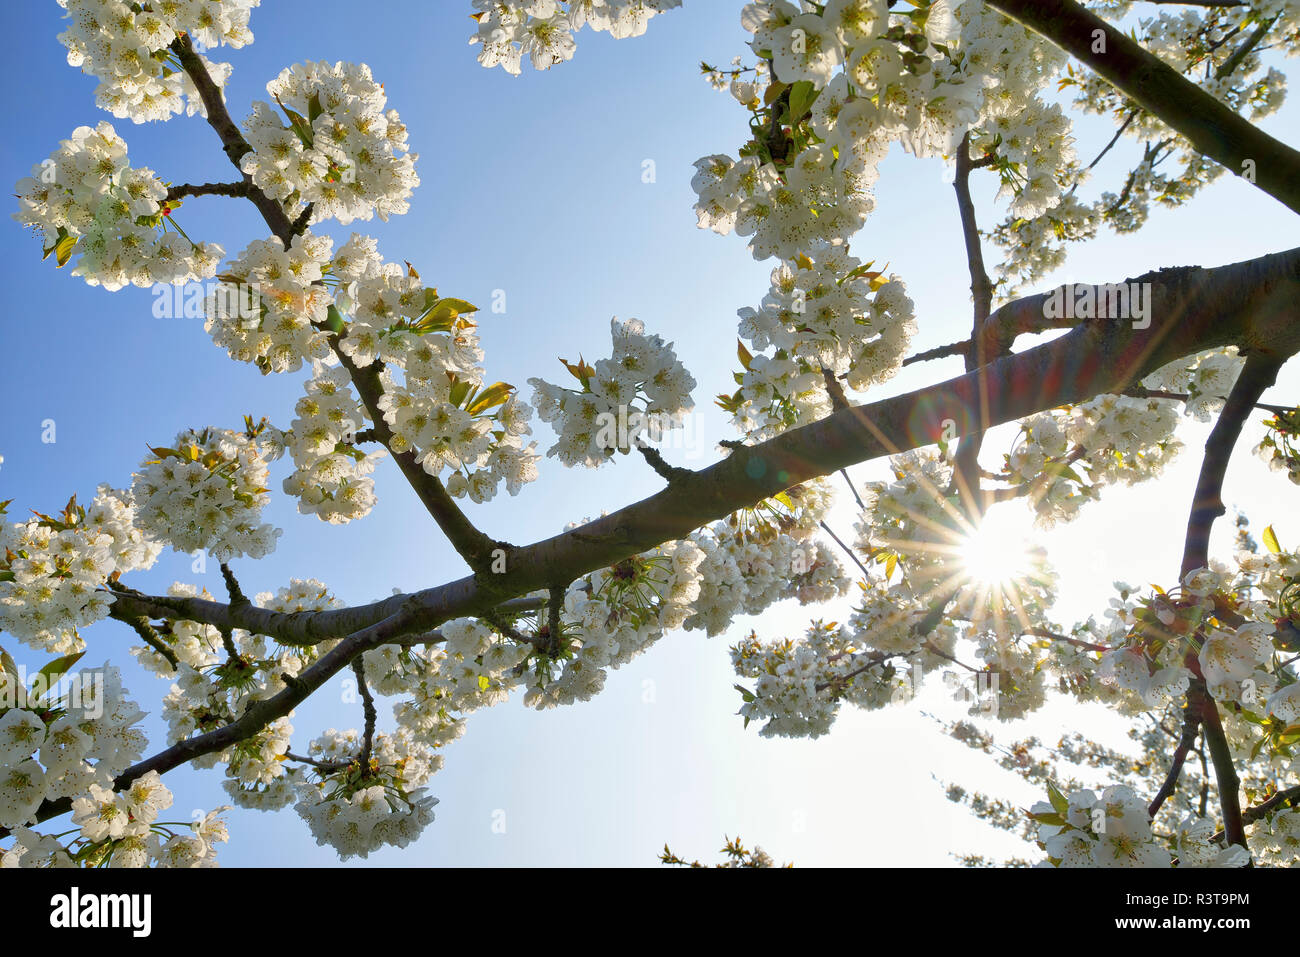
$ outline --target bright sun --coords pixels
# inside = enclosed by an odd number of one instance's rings
[[[1017,507],[993,507],[985,516],[980,525],[958,546],[961,561],[970,579],[989,587],[1006,586],[1023,580],[1034,571],[1041,551],[1031,539],[1034,531],[1031,517],[1026,509]]]

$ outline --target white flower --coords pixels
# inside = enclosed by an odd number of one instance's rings
[[[18,708],[11,707],[0,716],[0,766],[15,765],[32,756],[42,745],[46,737],[46,725],[36,713]],[[13,676],[7,676],[7,680],[14,681]]]

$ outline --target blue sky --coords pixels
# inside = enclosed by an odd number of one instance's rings
[[[475,63],[468,3],[389,0],[363,8],[336,0],[276,0],[253,12],[254,45],[212,55],[235,64],[226,97],[238,121],[282,67],[308,59],[368,62],[407,124],[421,182],[406,216],[331,230],[342,241],[354,230],[377,236],[387,259],[412,261],[428,284],[484,306],[504,289],[506,314],[483,314],[480,328],[490,380],[564,375],[556,359],[606,355],[610,317],[636,317],[670,341],[697,379],[699,447],[669,459],[696,468],[713,459],[712,442],[734,436],[711,396],[730,389],[737,308],[759,303],[772,265],[753,261],[742,239],[696,230],[689,183],[697,157],[735,150],[746,135],[745,112],[698,77],[698,61],[724,62],[743,50],[739,0],[697,0],[653,20],[647,36],[626,42],[582,32],[575,61],[517,79]],[[846,710],[831,735],[816,741],[769,741],[742,727],[726,647],[755,627],[765,639],[801,632],[809,616],[784,606],[719,638],[676,633],[612,676],[597,701],[538,715],[513,702],[474,716],[429,787],[441,800],[437,819],[416,846],[372,855],[370,865],[650,864],[666,840],[683,855],[706,856],[736,833],[798,864],[950,864],[950,850],[1019,851],[948,803],[933,778],[996,781],[956,745],[935,736],[920,707],[955,713],[939,696],[871,715]],[[126,487],[145,450],[189,426],[236,426],[247,412],[287,426],[302,376],[264,377],[215,348],[197,319],[154,319],[148,290],[105,293],[40,262],[39,242],[10,220],[0,236],[10,308],[0,330],[7,412],[0,420],[0,499],[50,512],[75,492],[85,502],[100,481]],[[0,147],[0,173],[15,183],[77,126],[109,119],[130,145],[131,160],[174,182],[228,181],[234,175],[211,130],[197,117],[138,127],[95,108],[92,79],[65,65],[55,2],[4,4],[0,21],[13,41],[1,67],[0,95],[10,127]],[[442,582],[465,570],[389,463],[377,470],[379,505],[368,519],[340,528],[323,524],[277,494],[267,516],[286,532],[268,560],[235,565],[248,593],[276,589],[292,578],[319,577],[350,603]],[[956,340],[969,332],[968,287],[953,195],[938,161],[917,161],[896,151],[884,163],[877,208],[852,248],[903,277],[917,306],[919,349]],[[1102,611],[1112,579],[1168,582],[1175,572],[1204,427],[1186,434],[1188,453],[1156,484],[1112,492],[1079,523],[1047,537],[1073,615]],[[1186,211],[1154,213],[1148,230],[1079,248],[1058,280],[1115,281],[1160,266],[1235,262],[1295,244],[1294,216],[1248,184],[1226,177]],[[583,473],[546,462],[542,478],[518,496],[468,510],[491,536],[526,543],[655,492],[662,482],[638,460]],[[233,811],[224,865],[336,864],[333,850],[316,846],[296,815]],[[1280,503],[1292,487],[1243,453],[1228,474],[1227,496],[1294,543],[1300,525]],[[178,215],[189,236],[220,242],[231,256],[264,232],[251,205],[223,198],[189,199]],[[160,744],[156,715],[167,684],[137,670],[125,652],[135,635],[114,621],[93,628],[86,662],[119,663]],[[294,714],[296,749],[323,729],[360,723],[335,682]],[[174,819],[225,802],[217,772],[173,772]],[[221,591],[216,565],[195,576],[189,557],[168,553],[133,585],[159,592],[178,579]],[[958,359],[911,368],[872,399],[958,374]],[[1096,712],[1056,708],[1038,724],[1117,727]],[[1107,120],[1081,122],[1079,153],[1090,157],[1111,132]],[[1295,143],[1300,108],[1290,103],[1264,127]],[[1096,186],[1117,190],[1125,169],[1118,153],[1100,167]],[[1295,403],[1300,383],[1293,363],[1269,396]],[[984,225],[994,222],[992,178],[977,193]],[[41,443],[44,420],[56,421],[57,442]],[[858,481],[881,476],[879,464],[854,470]]]

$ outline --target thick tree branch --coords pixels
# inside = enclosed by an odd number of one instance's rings
[[[1205,445],[1205,451],[1188,521],[1180,579],[1193,571],[1208,566],[1208,549],[1213,522],[1226,511],[1222,498],[1222,486],[1231,455],[1246,420],[1254,409],[1259,398],[1274,382],[1279,369],[1287,357],[1265,352],[1254,352],[1247,355],[1245,364]]]
[[[1252,351],[1246,353],[1246,362],[1205,445],[1205,451],[1189,516],[1180,575],[1180,580],[1193,571],[1208,566],[1208,549],[1213,523],[1226,510],[1221,496],[1224,476],[1244,423],[1262,394],[1275,380],[1277,373],[1287,356],[1265,351]],[[1217,705],[1208,692],[1194,655],[1189,652],[1186,660],[1194,675],[1188,694],[1188,710],[1198,712],[1204,727],[1205,740],[1214,768],[1225,832],[1230,843],[1247,847],[1239,793],[1240,781],[1222,725]]]
[[[1119,30],[1072,0],[988,0],[988,4],[1048,39],[1084,63],[1119,90],[1190,141],[1195,150],[1215,160],[1236,175],[1242,175],[1294,211],[1300,212],[1300,153],[1254,126]],[[1104,52],[1094,52],[1097,30],[1105,36]]]
[[[997,335],[998,327],[990,324],[994,286],[987,273],[969,183],[972,166],[970,155],[970,134],[966,133],[957,149],[954,188],[956,193],[967,262],[973,306],[971,346],[965,353],[965,366],[968,372],[980,370],[995,358],[1009,352],[1010,341]],[[988,505],[980,495],[979,468],[978,460],[984,433],[985,387],[981,382],[978,410],[981,428],[962,437],[955,452],[953,480],[968,513],[975,517],[982,515]]]
[[[233,724],[183,741],[131,767],[114,781],[119,789],[152,770],[163,772],[246,739],[298,705],[365,650],[387,644],[420,644],[435,640],[425,633],[453,617],[479,615],[516,604],[504,599],[550,588],[558,580],[570,581],[691,532],[790,487],[870,459],[935,442],[948,418],[956,422],[960,433],[1004,423],[1105,392],[1120,392],[1171,361],[1231,343],[1249,353],[1268,345],[1278,359],[1300,350],[1300,330],[1293,320],[1293,304],[1300,295],[1300,248],[1250,261],[1219,267],[1164,270],[1134,280],[1152,282],[1152,323],[1148,329],[1106,320],[1085,322],[1059,338],[1019,354],[999,358],[984,369],[918,391],[843,410],[757,445],[734,447],[729,457],[646,499],[580,527],[513,551],[511,570],[489,589],[473,575],[429,589],[347,609],[290,614],[193,598],[142,596],[129,590],[114,591],[113,617],[143,614],[245,628],[288,644],[314,644],[325,638],[348,635],[275,696],[254,702]],[[1213,707],[1205,717],[1207,740],[1218,772],[1225,741],[1210,731],[1219,721]],[[988,421],[976,422],[970,412],[986,383]],[[40,821],[71,810],[69,799],[43,805]],[[1234,790],[1220,772],[1220,791]],[[1236,778],[1229,758],[1226,773]]]
[[[1137,331],[1131,323],[1102,320],[1086,321],[1053,341],[995,361],[987,369],[866,405],[848,408],[754,446],[733,446],[725,459],[637,503],[546,540],[512,550],[509,571],[487,591],[473,577],[352,608],[288,615],[258,608],[236,609],[203,599],[116,595],[124,613],[142,608],[171,609],[163,615],[217,624],[228,622],[289,644],[312,644],[377,623],[412,600],[420,610],[412,627],[430,629],[448,617],[480,613],[510,598],[549,587],[557,579],[573,580],[688,533],[799,484],[864,461],[935,443],[950,419],[959,435],[1109,392],[1121,392],[1162,366],[1192,354],[1232,344],[1249,351],[1267,344],[1280,356],[1300,351],[1300,326],[1292,321],[1292,304],[1300,294],[1300,250],[1296,249],[1218,268],[1194,267],[1156,271],[1131,281],[1152,282],[1151,326]],[[988,423],[977,423],[972,414],[982,379],[987,383]]]

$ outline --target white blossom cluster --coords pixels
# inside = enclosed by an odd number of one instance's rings
[[[367,654],[367,672],[380,675],[375,683],[376,691],[388,694],[407,693],[409,697],[394,707],[399,726],[435,750],[460,737],[465,727],[462,715],[501,703],[518,684],[522,673],[518,668],[531,653],[532,647],[497,634],[490,626],[476,619],[458,619],[446,623],[439,630],[444,638],[443,645],[398,653],[388,647]],[[442,767],[442,755],[435,753],[428,760],[434,772]]]
[[[515,389],[504,382],[484,386],[483,355],[471,316],[478,308],[461,299],[439,297],[436,290],[425,286],[414,269],[383,262],[373,238],[354,234],[334,257],[330,274],[339,284],[339,300],[349,313],[339,348],[363,369],[378,360],[386,364],[379,377],[385,391],[378,403],[391,434],[388,446],[394,453],[412,452],[428,474],[445,477],[449,494],[479,502],[490,500],[503,481],[512,495],[537,477],[535,444],[523,445],[523,437],[530,433],[530,407],[518,399]]]
[[[741,676],[761,679],[747,695],[744,716],[767,721],[763,735],[819,735],[828,731],[842,700],[870,709],[908,700],[917,693],[926,674],[938,673],[952,662],[958,639],[972,640],[985,668],[977,675],[948,675],[956,698],[972,703],[971,711],[1010,721],[1042,706],[1046,700],[1043,650],[1019,640],[1022,633],[1047,625],[1046,610],[1053,598],[1051,571],[1041,566],[1020,576],[1009,595],[974,581],[961,561],[961,543],[971,530],[964,531],[948,492],[952,469],[933,453],[912,452],[894,458],[895,482],[868,483],[864,490],[865,509],[858,530],[857,552],[886,565],[884,578],[860,581],[861,596],[845,626],[812,625],[804,639],[761,643],[756,636],[733,648],[733,660]],[[970,623],[959,628],[947,615],[934,618],[931,608],[940,598],[952,606],[951,617]]]
[[[261,511],[269,500],[267,462],[280,451],[241,432],[209,428],[179,432],[172,448],[153,449],[154,457],[145,459],[133,477],[132,494],[136,503],[136,525],[151,537],[187,554],[203,550],[219,561],[241,556],[260,558],[272,552],[281,530],[260,521]]]
[[[167,188],[150,169],[130,167],[126,144],[107,121],[94,127],[80,126],[51,156],[33,168],[31,176],[16,183],[20,209],[12,218],[41,233],[47,256],[53,254],[61,267],[76,255],[72,273],[92,285],[115,291],[129,284],[145,288],[160,283],[178,284],[213,276],[224,249],[212,243],[193,243],[169,222],[171,208],[166,204]]]
[[[1300,856],[1300,807],[1279,811],[1253,824],[1248,837],[1252,855],[1259,864],[1266,866],[1293,867]]]
[[[1125,868],[1167,868],[1173,866],[1174,854],[1153,835],[1146,803],[1129,786],[1113,785],[1099,794],[1087,789],[1072,792],[1068,797],[1054,793],[1052,803],[1038,801],[1029,812],[1038,822],[1038,842],[1049,858],[1039,866]],[[1189,817],[1180,824],[1175,842],[1180,867],[1244,867],[1250,860],[1250,853],[1236,844],[1222,849],[1211,843],[1213,825],[1203,819]]]
[[[0,627],[35,649],[62,655],[83,650],[85,645],[78,630],[107,617],[113,594],[103,588],[109,576],[152,566],[163,546],[137,526],[135,506],[131,494],[102,484],[90,506],[81,510],[72,502],[62,517],[38,516],[21,523],[0,522]]]
[[[1143,381],[1142,387],[1174,396],[1135,397],[1107,393],[1071,407],[1039,413],[1020,422],[1021,433],[1005,461],[999,479],[1025,488],[1039,525],[1048,527],[1077,518],[1083,505],[1098,498],[1104,487],[1115,484],[1133,485],[1158,476],[1183,448],[1175,433],[1179,420],[1180,402],[1184,402],[1186,413],[1201,418],[1220,408],[1240,368],[1240,360],[1230,355],[1209,354],[1159,370]]]
[[[697,570],[705,555],[692,541],[668,542],[651,551],[628,559],[610,568],[598,570],[567,590],[561,615],[561,635],[553,637],[569,648],[558,677],[545,672],[529,679],[524,698],[525,706],[543,709],[589,700],[603,689],[607,671],[617,668],[637,657],[667,631],[680,628],[691,613],[700,587]]]
[[[869,556],[893,553],[904,568],[926,572],[919,585],[929,586],[948,577],[944,572],[957,558],[958,547],[969,523],[964,524],[951,492],[952,466],[934,447],[905,452],[890,458],[893,481],[866,483],[863,490],[864,509],[856,526],[858,551]]]
[[[114,778],[142,756],[146,738],[136,726],[145,713],[126,695],[117,669],[106,664],[93,672],[83,669],[74,695],[72,685],[63,700],[30,702],[28,708],[9,708],[0,719],[0,763],[4,783],[0,790],[0,800],[4,801],[0,826],[9,827],[31,823],[38,807],[44,799],[76,796],[88,790],[93,783],[107,788]]]
[[[880,656],[868,654],[853,639],[847,628],[813,622],[803,640],[762,643],[754,634],[731,649],[732,663],[739,677],[756,681],[752,691],[746,691],[740,712],[747,726],[750,721],[764,721],[760,736],[819,737],[829,731],[843,699],[864,708],[879,708],[896,698],[906,686],[903,677]]]
[[[333,240],[307,231],[294,237],[288,250],[278,238],[252,241],[237,258],[226,265],[219,284],[209,290],[205,306],[205,328],[218,346],[225,348],[234,360],[255,363],[265,372],[296,372],[305,359],[325,360],[330,354],[327,334],[322,329],[334,300],[328,288],[321,283],[324,268],[329,264]]]
[[[158,813],[172,805],[172,796],[155,771],[141,776],[120,792],[112,791],[113,780],[142,756],[146,738],[137,726],[145,714],[128,696],[117,669],[106,664],[99,668],[80,671],[65,693],[52,690],[47,698],[28,701],[25,707],[10,707],[0,714],[0,826],[12,830],[15,843],[0,850],[0,867],[88,866],[141,867],[156,863],[171,866],[215,866],[215,844],[226,840],[225,826],[214,812],[175,831],[158,820]],[[72,798],[73,822],[79,835],[66,845],[61,837],[30,830],[42,801]]]
[[[541,420],[553,424],[559,440],[546,452],[568,466],[581,465],[594,468],[609,460],[615,452],[627,453],[641,444],[643,434],[653,441],[667,431],[680,427],[695,404],[690,394],[697,383],[676,356],[671,343],[666,343],[657,335],[646,335],[644,324],[635,318],[621,323],[616,319],[611,321],[613,350],[610,358],[598,360],[593,366],[568,366],[580,383],[581,390],[567,389],[534,377],[528,380],[534,388],[533,401]]]
[[[740,355],[746,368],[740,375],[738,392],[726,401],[738,427],[759,440],[821,417],[830,409],[824,379],[825,371],[843,378],[850,389],[861,391],[895,376],[916,328],[912,303],[901,280],[876,273],[842,247],[816,241],[811,252],[773,269],[771,289],[758,308],[739,309],[739,334],[760,355]]]
[[[333,846],[344,860],[354,856],[363,858],[384,845],[404,847],[416,840],[434,817],[432,809],[439,801],[427,795],[422,785],[430,773],[425,745],[414,742],[407,733],[375,734],[369,768],[360,768],[361,736],[355,731],[340,733],[332,728],[310,743],[309,756],[332,770],[321,769],[320,781],[298,783],[296,811],[308,824],[318,844]]]
[[[67,63],[100,80],[95,94],[97,105],[120,118],[129,118],[137,123],[168,119],[184,110],[190,115],[207,115],[195,85],[169,47],[182,32],[189,35],[197,50],[225,44],[237,49],[253,41],[248,25],[251,11],[261,0],[154,0],[144,5],[117,0],[57,0],[71,23],[58,39],[67,48]],[[213,63],[197,54],[218,87],[223,87],[232,70],[228,63]]]
[[[544,70],[573,57],[577,45],[572,35],[585,26],[596,32],[607,32],[617,39],[640,36],[645,32],[649,20],[657,14],[680,7],[682,0],[471,0],[478,29],[470,38],[470,45],[482,45],[477,60],[486,67],[500,66],[511,75],[520,75],[522,60],[527,56],[535,70]]]
[[[710,637],[724,632],[738,614],[757,615],[779,600],[794,599],[805,605],[845,596],[850,582],[836,554],[813,537],[832,503],[832,491],[824,478],[793,488],[755,510],[737,513],[689,536],[705,555],[698,569],[699,593],[683,626],[688,630],[704,630]]]
[[[961,4],[933,3],[922,18],[892,14],[884,0],[833,0],[822,7],[776,0],[760,0],[744,7],[741,23],[755,36],[749,46],[767,67],[756,70],[754,82],[739,80],[740,69],[733,70],[732,93],[756,114],[765,102],[765,86],[774,80],[790,85],[784,120],[791,136],[807,115],[808,136],[799,135],[778,148],[755,140],[738,160],[721,154],[699,160],[693,185],[699,197],[697,212],[701,226],[750,237],[754,257],[792,260],[817,240],[840,244],[860,229],[875,204],[871,191],[879,177],[878,166],[894,141],[919,157],[950,156],[969,130],[976,145],[998,150],[999,170],[1015,216],[1034,217],[1058,204],[1063,191],[1058,173],[1074,163],[1068,122],[1057,107],[1040,101],[1038,94],[1065,58],[978,0]]]
[[[396,110],[386,109],[387,96],[366,65],[321,62],[288,67],[266,87],[279,108],[258,100],[245,124],[245,138],[253,148],[241,161],[242,169],[265,194],[284,203],[294,217],[310,204],[312,224],[332,218],[345,225],[357,219],[368,220],[376,213],[381,220],[407,211],[412,190],[420,183],[413,167],[418,155],[407,152],[407,131]]]
[[[1082,201],[1073,193],[1067,193],[1049,213],[1029,220],[1009,215],[989,232],[989,239],[1002,250],[1002,256],[995,269],[997,280],[995,298],[1002,301],[1013,299],[1053,272],[1065,265],[1067,258],[1066,243],[1095,239],[1103,215],[1098,205]]]
[[[158,822],[159,813],[172,806],[173,796],[156,770],[134,780],[126,789],[118,792],[92,784],[88,796],[74,799],[72,823],[81,826],[81,838],[93,845],[102,842],[109,842],[102,853],[110,867],[144,867],[153,864],[170,867],[217,867],[215,845],[229,839],[225,823],[216,817],[220,809],[188,824],[186,830],[177,832]]]
[[[306,393],[295,405],[296,416],[286,436],[286,444],[291,451],[296,470],[283,481],[283,492],[298,499],[300,512],[317,516],[332,524],[342,524],[364,516],[370,512],[376,501],[371,473],[377,461],[386,454],[383,449],[365,454],[352,446],[355,435],[367,418],[364,406],[354,393],[348,371],[340,366],[328,369],[316,365],[314,377],[306,382]]]
[[[848,253],[847,247],[817,244],[811,256],[804,256],[773,269],[771,290],[758,309],[742,309],[740,333],[758,350],[775,349],[814,367],[845,375],[848,387],[859,391],[890,378],[900,367],[904,352],[915,330],[913,305],[899,279],[869,273],[870,267]]]
[[[1285,722],[1300,718],[1300,689],[1288,672],[1276,666],[1276,599],[1238,602],[1236,623],[1228,624],[1218,617],[1219,602],[1235,591],[1249,594],[1248,589],[1235,584],[1225,567],[1195,569],[1184,578],[1177,602],[1161,593],[1141,601],[1132,599],[1126,585],[1107,613],[1112,622],[1103,639],[1112,649],[1102,654],[1097,674],[1099,681],[1135,695],[1134,707],[1151,709],[1179,700],[1187,691],[1193,676],[1183,662],[1188,649],[1196,653],[1201,674],[1212,699],[1235,706],[1234,713],[1273,714]],[[1277,569],[1288,563],[1284,560],[1265,563],[1252,557],[1241,564],[1244,574],[1258,575],[1261,563]],[[1153,630],[1166,640],[1153,643],[1147,639]],[[1262,578],[1252,581],[1256,587],[1263,584]],[[1168,640],[1182,636],[1187,640]]]

